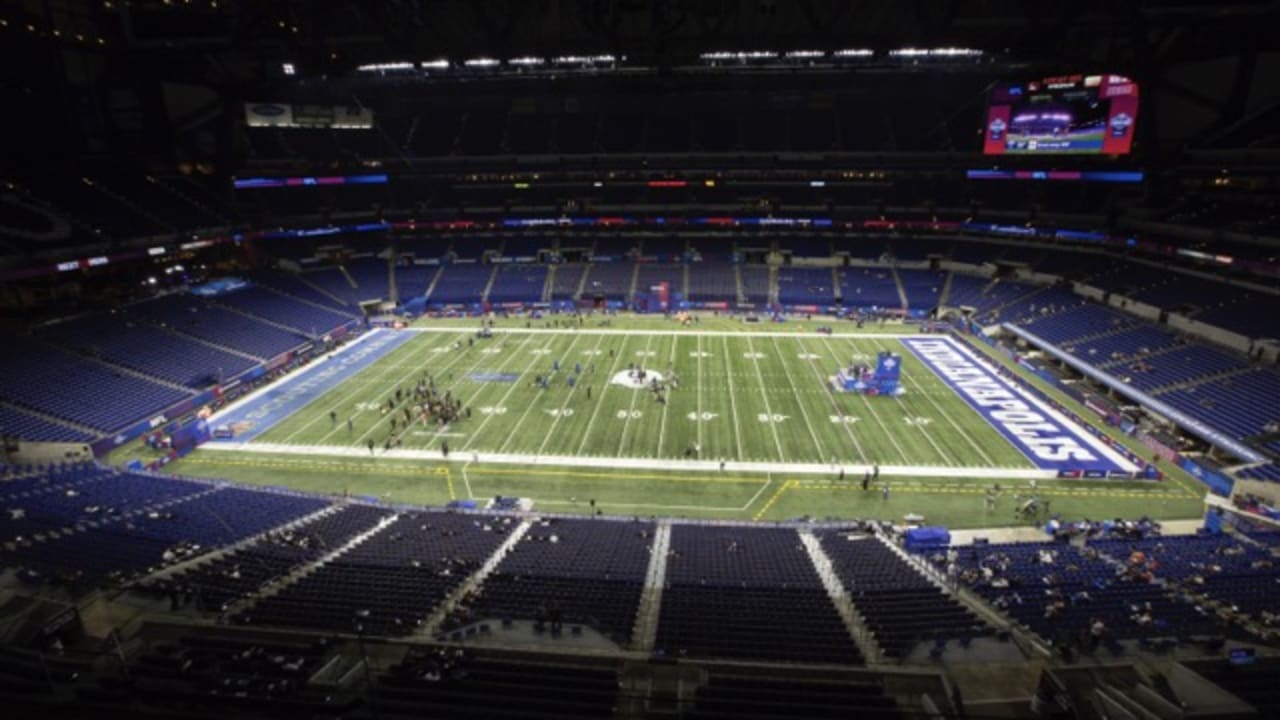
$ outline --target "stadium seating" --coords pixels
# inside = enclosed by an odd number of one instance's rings
[[[746,265],[737,267],[741,277],[742,295],[746,302],[758,306],[766,304],[770,297],[770,272],[768,268]]]
[[[374,635],[404,635],[413,632],[444,597],[467,578],[496,549],[513,527],[511,520],[479,516],[410,512],[401,515],[361,544],[236,616],[235,621],[246,624],[279,625],[349,632],[356,631]]]
[[[817,534],[824,550],[831,559],[834,569],[849,592],[855,607],[870,628],[882,650],[888,658],[902,660],[918,643],[954,639],[968,640],[992,633],[992,629],[932,583],[873,535],[831,531]]]
[[[352,307],[358,306],[359,302],[369,298],[357,288],[353,287],[343,270],[338,267],[329,267],[306,271],[300,274],[300,278],[309,284],[316,286],[326,294],[340,299],[345,306]]]
[[[499,265],[487,298],[489,303],[532,303],[541,301],[548,271],[545,265],[535,265],[506,264]]]
[[[61,442],[89,442],[95,437],[92,433],[38,416],[18,409],[0,404],[0,437],[10,437],[36,441]]]
[[[307,277],[301,274],[281,271],[257,271],[245,275],[251,280],[259,285],[269,287],[295,298],[314,304],[319,304],[344,314],[353,313],[352,307],[328,293],[322,291],[308,281]]]
[[[1280,581],[1280,568],[1269,550],[1231,537],[1217,536],[1176,536],[1128,540],[1092,541],[1090,546],[1123,563],[1137,552],[1158,563],[1157,577],[1168,580],[1188,593],[1205,596],[1231,607],[1234,613],[1258,619],[1262,612],[1277,613],[1274,597],[1275,590]]]
[[[1119,566],[1093,551],[1066,544],[1026,543],[1006,543],[956,548],[955,557],[960,581],[1016,621],[1050,642],[1071,643],[1085,634],[1094,619],[1101,619],[1109,636],[1116,640],[1189,636],[1219,633],[1218,624],[1188,603],[1172,598],[1162,585],[1137,575],[1121,574]],[[949,562],[941,551],[922,551],[942,571]]]
[[[649,288],[653,287],[662,282],[668,283],[670,292],[684,294],[684,265],[677,263],[638,263],[635,286],[637,293],[648,292]]]
[[[198,602],[205,608],[221,611],[231,602],[245,598],[258,591],[267,583],[325,554],[336,550],[353,537],[373,527],[393,511],[383,508],[354,504],[340,507],[318,519],[287,530],[275,530],[251,544],[206,562],[202,562],[167,581],[164,586],[194,590]]]
[[[469,602],[469,616],[478,619],[538,619],[546,621],[552,612],[565,623],[587,625],[622,644],[630,640],[649,560],[655,529],[653,523],[555,519],[538,522],[510,551]]]
[[[179,479],[81,466],[70,470],[49,472],[49,486],[24,498],[10,498],[8,516],[1,519],[6,540],[22,539],[0,554],[0,563],[40,573],[42,578],[95,583],[109,578],[118,580],[246,538],[325,507],[328,503],[324,499],[229,487],[220,487]]]
[[[434,306],[450,304],[465,304],[479,302],[494,271],[494,266],[478,264],[457,264],[444,267],[428,297],[428,302]]]
[[[779,269],[777,277],[779,303],[785,306],[792,305],[812,305],[827,306],[834,303],[833,277],[831,268],[806,268],[788,267]]]
[[[690,265],[688,274],[689,280],[688,299],[693,302],[735,301],[737,293],[737,275],[735,266],[726,262],[706,261]]]
[[[356,301],[364,301],[389,298],[388,277],[388,266],[386,260],[375,257],[368,257],[354,260],[344,264],[344,269],[355,285],[348,295]]]
[[[123,313],[84,315],[64,322],[47,325],[40,329],[41,335],[79,353],[95,357],[174,383],[200,390],[216,383],[221,378],[230,379],[258,363],[255,359],[195,341],[190,338],[138,321]]]
[[[218,296],[213,302],[268,321],[276,325],[286,326],[301,334],[312,337],[318,337],[353,320],[353,314],[306,303],[270,289],[259,287],[249,287],[235,292]]]
[[[915,310],[931,310],[938,305],[939,298],[946,280],[946,273],[932,271],[903,269],[896,270],[903,289],[906,294],[909,308]]]
[[[129,306],[128,313],[176,332],[194,337],[263,359],[268,359],[298,347],[306,342],[306,338],[299,334],[283,330],[245,315],[221,308],[199,298],[187,295],[172,295]]]
[[[0,360],[0,399],[106,433],[126,427],[190,396],[188,392],[129,374],[98,361],[80,357],[28,337],[14,338]]]
[[[1133,318],[1099,305],[1091,304],[1081,304],[1022,323],[1022,327],[1053,344],[1070,349],[1077,340],[1131,329],[1138,325],[1138,321]]]
[[[551,291],[551,300],[567,300],[575,298],[584,273],[589,267],[585,264],[572,263],[559,265],[555,268]]]
[[[998,295],[1004,298],[997,307],[979,317],[981,323],[1009,322],[1022,324],[1072,309],[1085,304],[1083,298],[1062,287],[1031,287],[1030,291],[1018,293],[1011,297],[1005,294],[1006,290],[1011,295],[1017,291],[1018,287],[1026,288],[1027,286],[1010,283],[1011,287],[1003,287],[1006,283],[1002,282],[987,291],[988,296]]]
[[[1090,363],[1104,368],[1114,364],[1122,364],[1127,360],[1156,353],[1184,342],[1178,336],[1154,326],[1140,325],[1088,340],[1074,343],[1070,350],[1073,354]]]
[[[395,270],[399,302],[404,303],[411,299],[424,297],[439,269],[436,265],[414,265],[398,265]]]
[[[1113,367],[1111,372],[1139,389],[1150,391],[1208,378],[1244,368],[1244,361],[1225,352],[1201,345],[1184,345],[1144,358],[1138,363]]]
[[[794,530],[782,528],[712,527],[677,525],[672,527],[666,577],[655,648],[669,655],[678,656],[844,663],[858,663],[862,660]]]
[[[885,268],[851,268],[838,271],[838,294],[844,306],[854,308],[902,308],[902,302],[898,292],[898,287],[891,271]]]
[[[634,263],[612,262],[594,262],[589,267],[586,284],[583,290],[583,297],[588,298],[601,297],[607,300],[615,300],[624,301],[630,298],[635,268]]]
[[[1272,369],[1259,368],[1160,394],[1160,399],[1197,418],[1238,438],[1245,438],[1263,433],[1269,423],[1280,421],[1280,416],[1273,402],[1259,402],[1259,399],[1280,397],[1280,373]],[[1239,360],[1233,367],[1241,367]]]

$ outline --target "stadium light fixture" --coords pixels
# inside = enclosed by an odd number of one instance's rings
[[[357,72],[377,72],[400,71],[406,71],[415,69],[415,65],[410,62],[388,62],[386,63],[376,63],[361,65],[357,67]]]
[[[616,56],[609,54],[603,54],[601,55],[576,55],[558,56],[552,59],[552,63],[559,65],[586,65],[605,64],[617,62]]]
[[[889,57],[921,58],[930,57],[978,57],[983,55],[983,51],[978,49],[955,47],[921,48],[908,47],[889,50]]]
[[[448,69],[451,63],[446,59],[438,59],[434,60],[420,62],[420,67],[424,70],[441,70]]]
[[[480,68],[494,67],[500,64],[500,61],[496,59],[485,57],[478,58],[474,58],[464,61],[465,67]]]
[[[289,62],[284,62],[281,67],[283,74],[287,76],[294,76],[296,73],[296,68],[294,64]]]
[[[785,53],[785,57],[791,59],[813,59],[825,57],[826,53],[824,51],[816,50],[796,50]]]
[[[700,54],[699,58],[704,61],[713,62],[727,60],[736,60],[740,61],[773,59],[777,57],[779,53],[772,51],[741,51],[735,52],[717,51],[715,52],[709,52]]]
[[[838,50],[833,53],[833,56],[837,58],[868,58],[874,56],[874,51],[869,49],[855,49],[851,48]]]
[[[542,57],[525,56],[521,57],[512,58],[507,61],[509,65],[530,67],[533,66],[540,66],[546,63]]]

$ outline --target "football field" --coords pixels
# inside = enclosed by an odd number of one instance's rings
[[[1029,468],[1032,464],[893,337],[844,337],[701,333],[550,331],[498,331],[492,339],[474,340],[474,331],[421,332],[380,360],[255,436],[251,443],[312,446],[385,447],[388,440],[402,449],[437,450],[447,443],[452,453],[506,454],[622,458],[691,459],[787,463],[870,464],[950,467]],[[905,393],[899,397],[873,397],[835,392],[830,381],[840,366],[871,361],[881,349],[902,354]],[[438,394],[459,398],[472,416],[439,428],[416,422],[405,428],[402,410],[415,383],[434,381]],[[662,400],[649,388],[655,379],[667,386]],[[646,382],[636,382],[633,369],[643,367]],[[402,400],[390,411],[397,388],[402,390]],[[535,381],[547,377],[546,389]]]
[[[384,501],[434,504],[502,495],[528,498],[539,509],[562,511],[770,520],[801,516],[899,518],[914,513],[960,528],[1026,523],[1016,509],[1032,495],[1066,514],[1099,517],[1121,512],[1183,518],[1199,511],[1199,496],[1192,483],[1110,480],[1058,480],[970,403],[915,352],[922,337],[900,327],[857,331],[846,322],[832,334],[816,333],[814,325],[731,324],[721,319],[687,327],[649,317],[619,320],[608,327],[549,327],[513,320],[498,320],[492,338],[476,338],[479,321],[432,321],[401,331],[379,330],[282,383],[277,383],[221,411],[211,423],[235,425],[237,437],[212,441],[172,467],[172,471],[322,492],[372,496]],[[840,367],[873,361],[880,350],[897,353],[902,363],[903,395],[879,397],[837,392],[830,381]],[[437,394],[462,401],[460,419],[445,425],[403,420],[416,384],[434,384]],[[877,465],[883,470],[883,482],[861,488],[863,473]],[[986,504],[986,492],[1000,484],[997,503]],[[651,385],[656,377],[662,386],[661,401]]]

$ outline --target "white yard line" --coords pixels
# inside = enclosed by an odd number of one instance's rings
[[[440,377],[440,373],[451,370],[466,357],[467,353],[463,351],[455,351],[452,355],[452,359],[446,364],[436,367],[420,367],[411,369],[388,387],[386,392],[393,394],[396,387],[407,379],[411,379],[423,372],[429,372],[435,378]],[[374,423],[356,439],[357,446],[375,429],[391,418],[396,417],[400,410],[400,406],[397,406],[397,410],[375,418]],[[440,390],[450,390],[457,386],[466,373],[461,373],[456,380],[449,380],[447,386],[442,382],[437,384]],[[484,356],[478,352],[473,354],[480,358],[468,368],[473,371],[484,360]],[[411,425],[416,418],[410,420]],[[408,401],[403,399],[401,403]]]
[[[663,403],[657,447],[654,456],[657,457],[662,457],[668,413],[668,409],[671,403],[670,396],[673,390],[670,380],[670,375],[675,372],[674,365],[677,355],[677,348],[679,341],[679,336],[672,336],[672,349],[668,367],[668,379],[667,402]]]
[[[702,336],[698,334],[696,355],[697,367],[697,379],[696,390],[697,416],[695,421],[698,449],[702,448],[703,440],[703,422],[702,415],[703,411],[702,398],[703,366]]]
[[[573,467],[698,472],[715,475],[719,467],[718,460],[685,460],[654,458],[623,458],[568,455],[560,456],[521,454],[487,453],[481,458],[484,463],[502,464],[530,467]],[[1019,479],[1054,479],[1058,471],[1029,468],[982,468],[918,465],[881,465],[882,475],[930,478]],[[367,450],[351,446],[286,445],[271,443],[225,443],[205,443],[196,452],[292,455],[311,457],[368,458]],[[770,473],[792,475],[814,475],[831,478],[830,462],[796,463],[741,461],[733,464],[734,473]],[[420,461],[441,461],[462,464],[474,461],[469,453],[455,452],[445,459],[438,450],[424,450],[396,448],[378,455],[393,460]],[[863,471],[863,467],[854,467],[853,471]]]
[[[857,394],[860,399],[877,424],[885,434],[900,456],[904,461],[908,459],[909,455],[897,441],[894,433],[890,431],[881,419],[875,409],[873,404],[869,401],[866,395]],[[843,366],[844,362],[832,349],[829,336],[824,336],[824,343],[828,352],[836,362],[838,367]]]
[[[731,367],[729,359],[729,349],[727,341],[727,335],[721,335],[724,355],[723,359],[725,364],[725,377],[731,404],[731,412],[735,434],[737,453],[736,460],[740,461],[744,459],[741,430],[739,421]]]
[[[508,445],[512,440],[521,434],[520,431],[529,414],[537,403],[535,399],[531,399],[528,403],[510,432],[498,449],[498,452],[505,452]],[[563,352],[563,356],[570,356],[573,348],[581,337],[575,336],[571,341],[569,346]],[[535,362],[540,358],[551,360],[551,356],[556,351],[552,350],[550,354],[543,355],[535,354]],[[551,391],[539,390],[535,392],[544,394]],[[510,390],[514,390],[516,386],[514,383]],[[552,372],[548,369],[548,375]]]
[[[581,440],[576,450],[577,453],[582,453],[587,443],[600,409],[603,405],[603,400],[612,386],[612,378],[618,371],[619,364],[622,360],[624,354],[622,349],[615,349],[613,361],[608,372],[605,376],[596,404],[586,426],[583,430]],[[628,343],[624,342],[621,347],[625,348]]]
[[[458,375],[457,379],[449,381],[449,385],[440,384],[440,390],[453,391],[461,382],[475,372],[487,362],[485,358],[490,356],[482,353],[482,357],[463,372]],[[430,447],[433,441],[441,438],[442,434],[448,431],[450,425],[446,424],[444,427],[430,435],[426,442],[426,447]],[[480,393],[477,389],[477,395],[472,396],[471,402],[464,402],[464,408],[474,405],[475,398]],[[518,379],[510,385],[512,389],[518,385],[521,380]],[[504,362],[500,367],[506,367]],[[523,342],[520,347],[524,347]]]
[[[310,405],[338,391],[338,398],[331,406],[331,410],[335,410],[358,394],[368,392],[366,385],[373,385],[379,388],[386,388],[387,375],[412,365],[414,360],[430,353],[431,349],[440,346],[434,343],[426,343],[423,347],[411,350],[408,354],[410,362],[402,363],[391,363],[384,366],[382,362],[376,362],[364,370],[379,369],[374,378],[357,380],[355,377],[344,380],[327,393],[321,395],[302,407],[290,414],[289,418],[297,416]],[[296,431],[284,438],[284,442],[288,442],[316,422],[324,418],[328,415],[322,411]],[[326,442],[336,432],[345,426],[348,419],[340,417],[337,424],[322,436],[318,442]],[[412,345],[404,345],[399,348],[410,349]]]
[[[764,482],[761,486],[739,510],[744,511],[748,509],[763,493],[772,483],[772,474],[768,473]]]
[[[461,473],[464,481],[464,485],[469,499],[475,499],[475,496],[469,481],[469,477],[467,473],[467,468],[470,463],[464,463],[461,469]]]
[[[919,392],[918,394],[923,395],[934,408],[969,444],[983,459],[989,467],[997,465],[991,457],[969,434],[933,397],[932,393],[928,391],[920,381],[903,372],[901,376],[905,381],[914,385]],[[902,351],[905,355],[913,353],[904,347]],[[891,346],[884,349],[896,350]],[[881,347],[879,343],[875,343],[877,348]]]
[[[627,415],[623,420],[623,426],[619,436],[618,446],[616,456],[621,457],[624,449],[627,432],[631,425],[631,413],[635,412],[635,404],[638,397],[648,390],[638,389],[634,389],[632,394],[628,409]],[[646,342],[642,357],[648,361],[653,336],[647,336]],[[646,363],[638,363],[640,367],[644,367]]]
[[[763,378],[762,372],[760,368],[761,359],[755,356],[763,353],[756,353],[752,340],[748,337],[748,349],[752,356],[751,362],[755,368],[760,385],[760,390],[769,419],[768,424],[772,432],[779,455],[779,460],[785,462],[786,458],[780,439],[777,428],[778,423],[774,422],[774,415],[768,398],[767,385]]]
[[[780,362],[789,385],[800,409],[802,417],[817,451],[819,459],[826,457],[826,453],[809,418],[805,402],[801,399],[799,390],[787,369],[789,365],[778,347],[778,343],[775,338],[771,344]]]
[[[495,407],[505,407],[506,401],[519,385],[523,384],[525,378],[542,356],[534,354],[533,359],[510,385],[496,403]],[[484,428],[497,414],[491,414],[486,416],[474,430],[467,441],[459,451],[463,452],[470,450],[472,445],[481,435]],[[510,359],[516,359],[518,350],[524,350],[532,340],[532,335],[518,346],[516,351],[511,352]]]
[[[570,389],[563,402],[560,406],[560,412],[555,415],[549,428],[544,438],[537,451],[537,454],[541,455],[547,444],[554,435],[555,430],[564,414],[565,408],[569,407],[569,404],[581,384],[581,375],[577,381],[576,379],[574,387]],[[604,338],[600,336],[592,350],[598,350]],[[597,357],[594,353],[588,357]]]
[[[823,374],[813,359],[807,359],[807,363],[814,372],[819,383],[831,404],[833,410],[837,416],[843,417],[847,415],[838,402],[829,382],[829,378]],[[867,457],[856,437],[851,423],[841,422],[862,463],[868,463]],[[806,354],[810,354],[806,345],[802,342],[800,346]]]

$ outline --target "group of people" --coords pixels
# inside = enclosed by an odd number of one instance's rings
[[[412,426],[415,420],[428,427],[433,426],[439,431],[448,425],[461,419],[471,417],[471,409],[463,404],[462,400],[453,396],[451,390],[440,391],[437,387],[433,376],[424,371],[422,377],[408,390],[398,386],[380,407],[380,415],[384,418],[389,418],[389,430],[383,444],[384,449],[388,450],[401,444],[401,434]],[[329,415],[332,427],[337,427],[338,419],[337,411],[331,411]],[[354,420],[350,418],[346,421],[348,434],[354,434]],[[376,440],[368,438],[367,446],[372,455],[376,447]],[[453,379],[450,371],[448,379]]]

